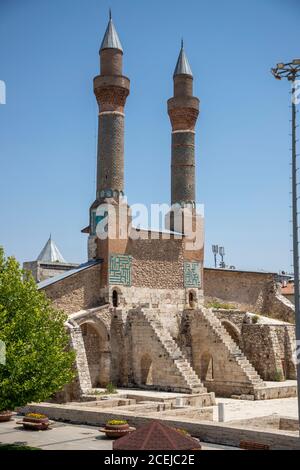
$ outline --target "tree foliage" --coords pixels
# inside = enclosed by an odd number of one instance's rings
[[[32,276],[24,273],[17,262],[13,257],[5,258],[3,250],[0,246],[0,340],[4,342],[6,347],[6,364],[0,364],[0,410],[13,409],[18,406],[22,406],[30,402],[36,402],[46,400],[54,393],[60,390],[74,378],[74,352],[69,350],[69,337],[65,326],[66,316],[63,312],[55,309],[43,293],[38,290]]]

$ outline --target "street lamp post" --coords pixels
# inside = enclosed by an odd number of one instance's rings
[[[299,287],[299,253],[298,230],[297,197],[297,165],[296,142],[296,81],[299,76],[300,78],[300,59],[296,59],[288,63],[278,63],[276,67],[271,69],[272,73],[276,79],[280,80],[283,78],[287,78],[292,84],[292,167],[292,213],[293,235],[293,256],[294,278],[294,290],[295,312],[296,340],[296,351],[297,375],[298,397],[298,409],[299,427],[300,425],[300,361],[297,356],[297,345],[300,344],[300,310]]]

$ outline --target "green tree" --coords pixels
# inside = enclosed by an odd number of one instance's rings
[[[13,257],[5,258],[4,251],[0,246],[0,338],[6,345],[6,359],[5,364],[0,364],[0,410],[13,409],[33,401],[38,402],[48,399],[52,394],[60,390],[74,378],[74,352],[69,350],[69,336],[64,324],[67,317],[63,312],[55,309],[43,293],[39,291],[31,275],[25,274],[18,263]]]

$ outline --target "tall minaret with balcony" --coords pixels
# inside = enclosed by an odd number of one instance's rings
[[[108,198],[114,203],[118,204],[120,199],[124,194],[124,121],[125,117],[124,110],[127,96],[129,95],[130,83],[129,79],[123,75],[123,49],[118,35],[112,20],[110,11],[109,22],[101,44],[99,53],[100,57],[100,74],[94,78],[94,91],[99,108],[98,131],[97,170],[96,195],[96,199],[90,209],[90,217],[88,255],[89,259],[93,259],[97,256],[96,251],[96,227],[97,223],[96,210],[98,206]]]
[[[168,112],[172,127],[171,174],[171,199],[172,209],[166,219],[167,224],[170,229],[184,234],[184,249],[183,253],[184,263],[184,282],[188,295],[200,302],[203,296],[203,281],[204,239],[204,215],[197,212],[195,174],[195,127],[199,113],[199,99],[193,96],[193,76],[182,42],[181,48],[173,76],[174,84],[174,96],[168,100]],[[189,281],[191,272],[195,275],[193,284],[196,290],[192,295],[189,290],[190,285]]]
[[[195,127],[199,111],[199,99],[193,96],[193,76],[183,45],[182,40],[181,48],[173,76],[174,84],[174,96],[168,100],[168,112],[172,127],[171,177],[171,204],[181,208],[195,206]]]

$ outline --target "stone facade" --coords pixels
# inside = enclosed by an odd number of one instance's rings
[[[49,299],[53,301],[54,306],[65,311],[68,314],[76,312],[80,310],[91,308],[101,305],[102,301],[100,289],[101,264],[98,264],[71,276],[53,283],[47,286],[43,289]]]
[[[276,281],[276,275],[272,273],[230,270],[220,269],[205,268],[204,273],[204,294],[207,301],[214,299],[232,304],[241,309],[268,315],[283,321],[294,323],[294,307],[280,292],[280,288]]]
[[[265,380],[272,381],[282,381],[288,379],[296,379],[296,366],[292,356],[292,350],[291,346],[295,341],[295,331],[293,326],[285,325],[278,326],[270,325],[250,325],[244,324],[242,331],[243,350],[246,355],[259,373]]]

